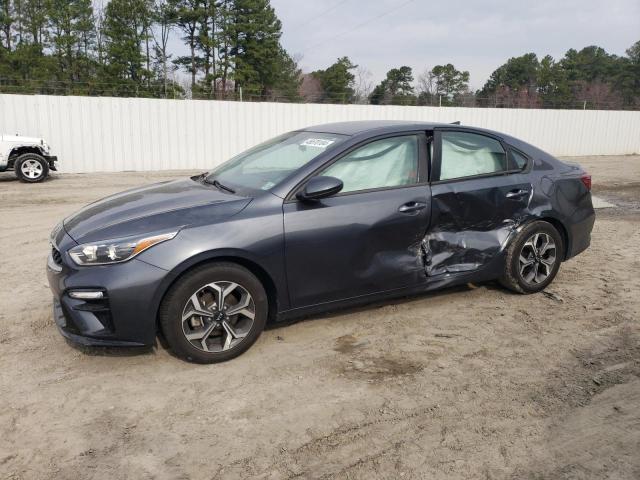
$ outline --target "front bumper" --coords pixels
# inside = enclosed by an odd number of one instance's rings
[[[47,161],[49,165],[50,170],[57,171],[57,167],[55,163],[59,160],[58,159],[57,156],[46,155],[45,158]]]
[[[95,346],[150,346],[154,344],[156,333],[156,315],[165,283],[170,281],[167,271],[148,264],[135,258],[127,262],[107,266],[77,267],[65,252],[76,243],[64,233],[64,239],[57,248],[58,253],[55,257],[51,252],[47,262],[47,273],[49,284],[53,294],[53,315],[60,332],[67,338],[76,343]],[[85,300],[72,298],[68,293],[72,290],[88,290],[86,289],[104,291],[104,299]]]
[[[137,347],[144,346],[147,344],[137,342],[123,341],[113,337],[111,334],[97,318],[88,318],[89,322],[82,322],[83,318],[75,316],[72,314],[65,314],[61,303],[55,296],[53,299],[53,316],[55,321],[62,336],[74,343],[84,346],[130,347]],[[101,335],[102,333],[107,333],[107,335]],[[83,325],[78,328],[78,324]],[[91,327],[99,327],[96,329]]]

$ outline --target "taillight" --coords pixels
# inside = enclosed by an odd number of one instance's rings
[[[592,179],[591,175],[585,174],[583,175],[582,175],[580,179],[587,189],[589,192],[591,189],[592,183]]]

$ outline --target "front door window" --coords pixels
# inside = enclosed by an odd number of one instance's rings
[[[344,185],[342,193],[384,188],[388,188],[411,185],[418,183],[418,144],[419,140],[417,135],[407,135],[374,141],[349,153],[323,171],[320,175],[331,176],[341,179]]]

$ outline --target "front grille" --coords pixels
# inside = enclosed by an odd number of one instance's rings
[[[55,263],[55,264],[60,265],[62,264],[62,259],[60,251],[58,250],[54,247],[52,247],[52,251],[51,252],[52,258]]]

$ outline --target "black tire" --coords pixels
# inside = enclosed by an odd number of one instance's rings
[[[564,244],[561,236],[555,227],[546,221],[534,221],[522,229],[508,247],[503,276],[500,279],[500,283],[506,288],[518,293],[527,294],[536,293],[542,291],[555,279],[564,255]],[[555,249],[553,266],[549,268],[544,265],[541,265],[548,273],[544,279],[535,283],[527,281],[521,272],[521,268],[529,268],[522,265],[520,260],[521,252],[528,258],[535,256],[534,264],[531,268],[538,268],[544,258],[540,258],[537,253],[532,255],[526,254],[531,247],[527,246],[523,251],[525,244],[536,234],[542,234],[552,238],[555,245]],[[537,278],[535,272],[533,277]],[[549,262],[549,257],[545,260]],[[550,250],[547,255],[551,254]]]
[[[37,183],[46,179],[49,173],[49,165],[46,159],[40,155],[33,153],[27,153],[19,156],[16,160],[14,166],[15,174],[21,181],[29,183]],[[23,166],[30,165],[34,165],[36,164],[40,165],[38,171],[33,171],[34,175],[28,174],[23,171]]]
[[[264,288],[259,280],[247,269],[237,264],[226,262],[218,262],[197,267],[183,276],[170,288],[162,302],[159,312],[160,327],[168,344],[176,356],[191,362],[205,364],[223,362],[234,358],[248,350],[258,338],[264,329],[268,315],[268,300]],[[192,295],[204,286],[214,282],[234,282],[248,292],[252,298],[255,312],[255,317],[248,333],[240,340],[238,344],[226,350],[218,352],[207,352],[193,345],[185,336],[182,318],[183,312]]]

